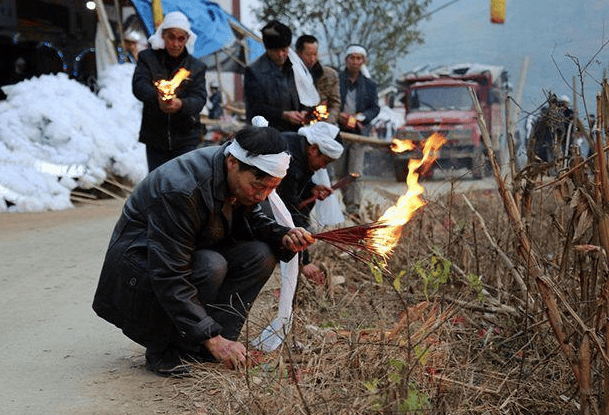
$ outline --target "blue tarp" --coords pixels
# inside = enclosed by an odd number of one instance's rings
[[[249,32],[238,20],[224,10],[216,3],[204,0],[162,0],[162,7],[165,14],[175,11],[179,11],[187,15],[191,23],[191,29],[197,36],[193,55],[197,58],[204,57],[222,49],[232,46],[237,40],[229,21],[234,23]],[[131,0],[143,22],[148,35],[154,34],[154,26],[151,7],[151,0]],[[259,42],[248,38],[248,61],[252,61],[264,53],[264,46]]]

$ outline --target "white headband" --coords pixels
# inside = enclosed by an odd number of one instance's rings
[[[189,36],[186,46],[187,51],[192,55],[197,37],[192,31],[190,23],[187,17],[183,13],[176,11],[167,14],[161,24],[156,31],[148,40],[152,49],[165,49],[165,43],[162,34],[163,30],[168,29],[175,28],[184,30]]]
[[[308,126],[302,127],[298,130],[298,134],[305,136],[310,145],[317,145],[321,153],[335,160],[339,158],[343,151],[343,146],[338,142],[335,139],[339,132],[339,128],[335,125],[324,122],[317,122]]]
[[[352,54],[360,54],[364,56],[365,57],[367,57],[367,52],[365,48],[359,45],[351,45],[347,48],[346,52],[346,56],[348,56]]]
[[[347,57],[353,54],[360,54],[367,58],[367,52],[365,48],[359,45],[351,45],[347,48],[346,53]],[[360,73],[367,78],[371,78],[371,75],[366,65],[367,64],[362,64],[360,68]]]
[[[250,155],[248,157],[247,151],[241,147],[237,140],[233,140],[231,144],[226,148],[224,153],[225,155],[229,153],[242,162],[251,166],[253,166],[274,177],[281,178],[285,177],[289,166],[290,156],[287,152],[282,152],[278,154]]]

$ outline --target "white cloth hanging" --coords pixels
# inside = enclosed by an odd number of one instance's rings
[[[324,226],[330,226],[340,224],[345,220],[341,210],[340,204],[336,195],[333,193],[323,200],[316,200],[314,208],[317,221]],[[315,172],[312,177],[312,183],[319,184],[329,187],[331,186],[330,179],[327,170],[325,169],[320,169]]]
[[[291,62],[296,86],[298,93],[300,103],[305,106],[310,107],[314,107],[318,105],[320,101],[320,97],[313,80],[311,73],[297,54],[290,47],[288,50],[288,56]]]
[[[273,351],[282,344],[291,327],[292,317],[292,305],[298,278],[299,266],[298,255],[295,255],[288,263],[280,261],[281,281],[278,315],[262,332],[256,339],[252,340],[251,344],[256,348],[268,352]],[[294,224],[290,213],[276,191],[272,191],[268,198],[275,219],[279,224],[293,228]]]

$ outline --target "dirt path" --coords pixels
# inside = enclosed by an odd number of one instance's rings
[[[129,414],[133,415],[175,413],[175,403],[171,400],[172,382],[149,374],[143,367],[143,348],[125,338],[117,329],[95,316],[90,307],[103,257],[112,228],[122,205],[120,201],[107,200],[95,206],[85,206],[58,212],[32,213],[0,213],[0,279],[2,286],[0,293],[0,366],[3,372],[0,378],[0,401],[1,413],[9,415],[36,414]]]
[[[109,199],[94,205],[88,205],[65,211],[37,213],[0,213],[0,328],[0,367],[3,373],[0,379],[0,406],[2,414],[11,415],[35,414],[110,415],[178,414],[183,413],[175,387],[188,380],[162,379],[151,374],[144,369],[143,348],[127,339],[119,330],[97,317],[91,309],[91,303],[109,237],[123,202]],[[398,195],[406,191],[403,183],[367,182],[366,197],[373,203],[387,202],[387,195]],[[426,184],[426,194],[431,198],[449,190],[451,184],[443,180]],[[489,179],[480,182],[464,181],[458,185],[458,192],[472,188],[493,188],[493,181]]]

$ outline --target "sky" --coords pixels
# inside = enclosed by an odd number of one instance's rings
[[[503,66],[508,70],[513,87],[517,87],[520,80],[520,72],[525,56],[528,60],[523,96],[520,103],[525,111],[532,111],[544,101],[548,90],[560,95],[573,96],[571,89],[572,77],[578,73],[576,65],[567,55],[577,58],[583,66],[592,59],[584,78],[587,104],[593,103],[604,71],[609,67],[609,46],[601,47],[609,38],[609,3],[605,0],[506,0],[505,22],[501,24],[490,23],[490,0],[433,0],[427,11],[433,12],[429,19],[422,21],[419,27],[426,42],[422,45],[415,45],[407,55],[398,62],[398,74],[425,65],[435,66],[471,62]]]
[[[62,210],[74,207],[69,198],[71,191],[77,187],[86,189],[104,182],[107,174],[116,174],[137,183],[147,172],[144,146],[137,141],[142,109],[141,103],[131,94],[131,79],[135,65],[127,63],[110,67],[99,79],[100,90],[98,96],[91,92],[88,87],[68,78],[66,74],[40,76],[1,88],[9,98],[0,102],[0,211],[22,212],[29,211]]]

